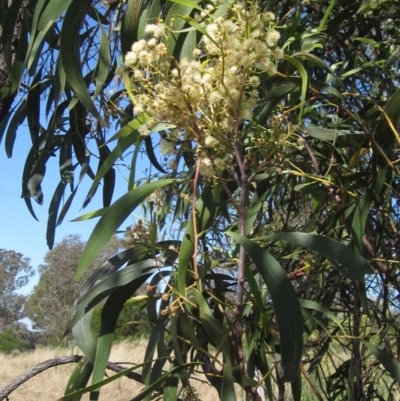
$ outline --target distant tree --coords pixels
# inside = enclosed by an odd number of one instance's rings
[[[9,353],[16,350],[20,350],[22,347],[22,341],[14,336],[13,329],[9,328],[5,330],[0,334],[0,353]]]
[[[39,342],[40,344],[40,334],[29,330],[26,324],[19,322],[15,322],[8,325],[3,328],[0,334],[0,353],[9,353],[17,351],[26,351],[34,349]]]
[[[16,291],[27,284],[29,280],[34,274],[34,270],[30,265],[30,259],[24,258],[22,254],[11,250],[0,249],[0,331],[2,331],[6,326],[16,322],[23,317],[23,307],[26,297],[20,294],[16,293]]]
[[[26,303],[25,310],[28,317],[32,320],[34,329],[43,330],[47,342],[58,344],[62,343],[64,337],[64,333],[72,313],[74,300],[79,292],[81,285],[74,279],[76,266],[83,251],[85,244],[78,235],[72,235],[65,238],[46,254],[44,264],[39,266],[40,279]],[[88,275],[99,267],[121,247],[118,239],[114,236],[102,253],[91,266]]]

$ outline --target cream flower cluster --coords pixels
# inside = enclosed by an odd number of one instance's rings
[[[276,74],[276,62],[283,57],[283,51],[277,46],[281,36],[274,26],[275,15],[271,12],[261,13],[254,4],[250,11],[235,3],[223,17],[212,18],[213,7],[209,5],[202,17],[206,32],[198,48],[194,49],[192,59],[175,60],[169,55],[163,39],[169,36],[168,28],[161,23],[146,26],[147,39],[136,42],[125,58],[125,66],[132,70],[132,92],[134,96],[134,111],[137,116],[146,115],[148,120],[140,129],[141,135],[149,135],[153,127],[160,122],[176,126],[161,143],[168,149],[162,149],[163,154],[173,155],[175,149],[189,140],[197,143],[194,147],[200,162],[201,173],[207,178],[213,177],[215,170],[222,170],[234,160],[233,142],[241,135],[240,129],[246,121],[252,121],[253,112],[260,100],[259,90],[261,83],[260,75],[266,73],[270,76]],[[175,165],[172,159],[171,166]]]

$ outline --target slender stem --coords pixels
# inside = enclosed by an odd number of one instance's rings
[[[360,401],[364,401],[365,397],[363,389],[362,372],[362,359],[360,349],[360,343],[359,338],[360,334],[361,314],[361,307],[359,291],[358,287],[356,283],[354,283],[354,300],[353,323],[353,335],[355,339],[353,341],[353,356],[355,376],[354,398]]]
[[[245,362],[245,358],[243,348],[243,329],[242,320],[244,309],[244,295],[245,277],[246,255],[245,249],[241,246],[239,255],[237,283],[236,306],[234,328],[234,334],[236,346],[236,354],[239,371],[246,375]],[[242,146],[240,141],[241,137],[240,124],[240,111],[238,108],[234,130],[234,153],[239,170],[240,178],[236,181],[239,181],[240,195],[238,215],[238,219],[239,231],[242,236],[246,236],[246,209],[248,190],[249,179],[247,174]],[[245,389],[253,400],[260,400],[260,397],[255,388],[249,387]],[[242,104],[244,90],[247,71],[243,73],[240,94],[238,104]]]
[[[193,184],[192,205],[192,217],[193,223],[194,239],[193,260],[193,264],[194,278],[199,290],[201,290],[199,286],[199,278],[197,262],[198,244],[198,231],[197,227],[196,204],[196,197],[199,174],[201,158],[198,158],[197,162],[195,175],[193,180]]]

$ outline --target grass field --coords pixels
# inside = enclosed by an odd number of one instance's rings
[[[54,401],[63,395],[69,377],[76,365],[72,363],[51,368],[32,378],[10,394],[9,401]],[[50,359],[78,354],[78,348],[39,348],[32,352],[10,355],[0,354],[0,389],[9,383],[19,375],[31,369],[36,365]],[[138,394],[143,387],[140,383],[122,376],[115,381],[105,386],[101,391],[99,400],[128,401]],[[139,363],[143,362],[146,345],[146,340],[133,342],[124,342],[115,344],[111,354],[110,361],[130,368],[133,362]],[[208,384],[194,379],[192,384],[199,401],[213,401],[219,399],[216,390]],[[387,400],[399,400],[400,396],[396,386],[392,387],[393,380],[388,376],[377,377],[376,386],[381,389],[381,394],[388,394]],[[325,362],[327,375],[334,373],[333,364],[337,366],[350,356],[341,351],[335,358]],[[303,378],[302,401],[318,401],[310,386]],[[237,400],[242,401],[244,397],[243,391],[237,387]],[[287,383],[287,401],[291,400],[291,392]],[[89,397],[86,393],[81,399],[87,401]],[[106,372],[111,376],[115,373],[111,371]],[[187,398],[194,401],[197,397]]]
[[[45,401],[54,401],[63,395],[69,376],[76,365],[74,364],[69,364],[51,368],[34,377],[10,394],[9,401],[32,401],[36,400]],[[47,360],[63,356],[78,354],[78,349],[68,349],[38,348],[34,351],[29,353],[23,353],[11,356],[9,355],[0,354],[0,388],[11,382],[14,378],[38,364]],[[100,401],[112,400],[115,401],[126,401],[137,395],[143,385],[130,379],[123,377],[104,387],[101,392]],[[132,362],[138,362],[143,360],[145,349],[145,342],[139,343],[122,342],[114,346],[112,352],[110,360],[115,363]],[[199,398],[204,401],[217,399],[217,393],[211,386],[196,382],[194,387],[199,395]],[[85,395],[82,400],[88,401],[88,395]],[[107,371],[110,376],[115,373]],[[127,365],[128,368],[133,365]]]

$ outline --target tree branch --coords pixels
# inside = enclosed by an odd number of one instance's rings
[[[7,399],[10,394],[20,386],[35,376],[48,369],[57,366],[65,364],[74,363],[79,363],[84,356],[76,355],[75,355],[51,359],[44,362],[40,363],[33,368],[23,373],[14,379],[8,384],[2,388],[0,388],[0,401]],[[107,369],[111,370],[117,373],[123,371],[125,368],[117,364],[108,361]],[[144,384],[144,380],[140,374],[132,372],[128,372],[125,376],[129,378]]]

